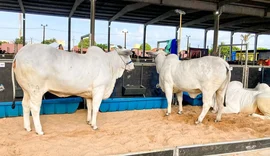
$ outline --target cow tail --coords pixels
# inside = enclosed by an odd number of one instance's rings
[[[16,108],[15,107],[15,98],[16,96],[15,83],[14,68],[16,68],[16,59],[14,59],[12,65],[11,72],[12,84],[13,92],[13,96],[12,109]]]

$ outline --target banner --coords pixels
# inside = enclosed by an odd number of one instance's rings
[[[189,55],[191,59],[194,58],[199,58],[204,56],[208,56],[208,49],[196,48],[189,48]]]

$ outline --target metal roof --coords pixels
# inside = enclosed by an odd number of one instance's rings
[[[270,0],[96,0],[96,14],[95,18],[101,20],[125,22],[170,26],[179,26],[179,15],[174,12],[175,9],[180,9],[185,11],[186,13],[183,17],[182,21],[183,27],[198,28],[212,30],[214,23],[214,18],[213,13],[219,8],[221,9],[222,13],[220,17],[220,30],[225,30],[237,32],[245,32],[270,34]],[[90,0],[0,0],[0,11],[22,12],[36,14],[59,16],[65,17],[86,18],[90,19]]]

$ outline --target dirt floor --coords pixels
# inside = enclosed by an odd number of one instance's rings
[[[41,122],[45,135],[41,136],[36,135],[32,120],[32,131],[28,132],[23,129],[23,117],[5,118],[0,119],[0,150],[1,156],[20,155],[40,155],[44,156],[51,155],[66,156],[70,155],[87,156],[120,154],[169,148],[177,146],[230,141],[243,140],[257,138],[270,137],[270,120],[263,120],[248,116],[248,114],[227,114],[222,116],[222,122],[216,123],[214,121],[216,115],[209,112],[206,116],[202,124],[196,126],[194,123],[201,111],[201,107],[197,106],[184,106],[182,115],[177,114],[178,107],[173,105],[171,116],[165,116],[165,109],[145,110],[119,112],[101,113],[98,114],[98,122],[99,129],[95,131],[91,129],[90,125],[86,125],[86,110],[78,110],[73,114],[49,115],[41,115]]]

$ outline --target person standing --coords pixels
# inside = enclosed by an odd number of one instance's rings
[[[61,45],[63,44],[59,44],[58,49],[60,50],[64,50],[63,46]]]

